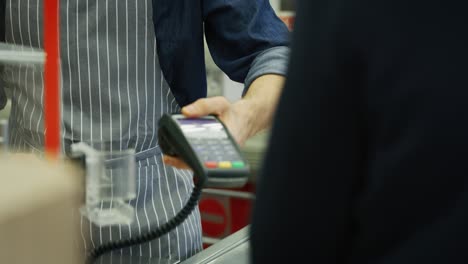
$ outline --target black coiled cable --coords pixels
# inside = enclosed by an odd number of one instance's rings
[[[107,252],[120,249],[139,244],[151,241],[160,237],[166,234],[179,225],[189,216],[196,206],[201,195],[204,179],[200,177],[198,182],[196,182],[192,193],[187,203],[176,216],[166,223],[154,230],[136,237],[131,238],[117,241],[110,242],[106,244],[103,244],[93,249],[89,254],[87,260],[87,264],[91,264],[99,257]]]

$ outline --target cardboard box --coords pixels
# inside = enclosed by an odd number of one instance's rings
[[[21,264],[25,263],[46,264],[64,263],[79,264],[84,263],[84,255],[83,242],[80,232],[80,215],[78,210],[83,200],[83,175],[77,167],[69,164],[42,160],[34,156],[21,154],[22,155],[0,156],[0,263],[8,263]]]

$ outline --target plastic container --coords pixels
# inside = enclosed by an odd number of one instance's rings
[[[111,151],[106,144],[98,143],[91,143],[92,147],[86,143],[81,143],[71,145],[72,154],[75,156],[84,155],[84,160],[86,168],[85,199],[85,203],[80,210],[83,215],[87,217],[89,221],[99,226],[105,226],[123,224],[129,224],[134,220],[135,210],[129,201],[136,198],[136,179],[135,154],[134,150],[130,149],[120,151]]]

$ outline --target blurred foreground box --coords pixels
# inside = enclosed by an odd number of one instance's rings
[[[84,263],[84,250],[81,246],[83,242],[80,233],[80,215],[78,209],[82,202],[83,190],[80,170],[70,164],[48,162],[37,158],[31,155],[14,155],[8,156],[0,154],[0,263],[10,263],[21,264],[25,263],[46,264],[64,263],[79,264]]]

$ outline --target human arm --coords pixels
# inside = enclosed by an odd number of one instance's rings
[[[191,116],[200,116],[210,114],[217,114],[226,125],[241,146],[246,139],[269,126],[284,82],[289,56],[289,32],[286,26],[277,18],[267,0],[258,0],[254,1],[246,0],[232,2],[228,1],[211,0],[204,2],[205,29],[208,44],[213,58],[217,65],[232,79],[239,82],[244,82],[245,87],[242,99],[233,103],[222,97],[201,99],[183,108],[182,113]],[[165,157],[168,163],[179,168],[182,161]]]
[[[220,96],[216,97],[200,99],[182,109],[182,113],[187,116],[194,117],[210,114],[216,114],[226,125],[231,133],[239,144],[243,145],[248,138],[254,135],[258,132],[270,126],[282,88],[284,83],[285,77],[280,75],[267,74],[259,77],[253,81],[250,87],[243,98],[231,104],[226,98]],[[181,160],[171,157],[165,156],[164,161],[168,164],[176,167],[183,168],[187,167]]]

